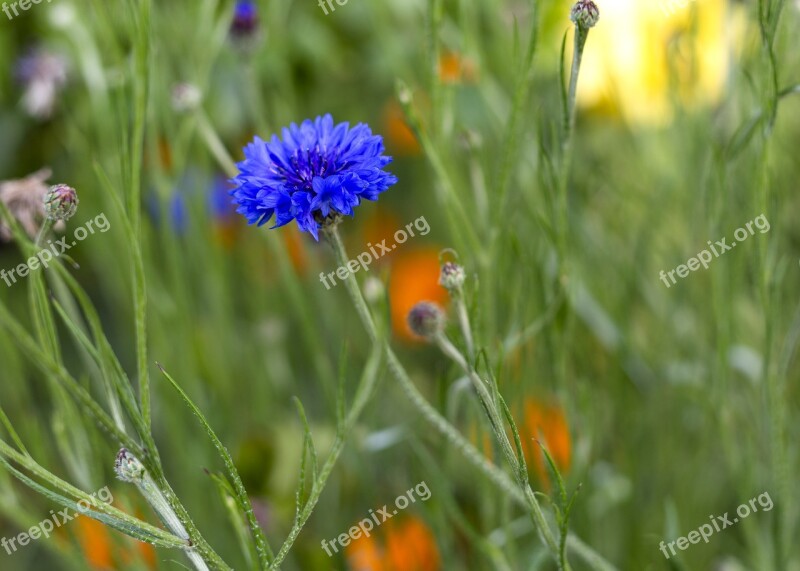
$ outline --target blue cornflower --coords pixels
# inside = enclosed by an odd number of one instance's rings
[[[364,199],[375,201],[379,195],[397,182],[397,177],[382,169],[393,160],[384,154],[383,138],[373,134],[367,125],[359,124],[352,128],[346,122],[335,125],[330,114],[282,129],[282,140],[274,135],[269,143],[257,137],[244,150],[245,160],[237,164],[240,174],[231,181],[237,186],[231,193],[238,207],[237,212],[245,216],[250,224],[262,225],[275,216],[275,228],[295,220],[299,228],[310,233],[318,240],[318,230],[324,223],[333,221],[340,215],[354,216],[354,209]]]
[[[258,29],[258,12],[256,4],[253,0],[237,0],[234,9],[234,13],[230,31],[232,36],[238,40],[249,39],[257,33]]]

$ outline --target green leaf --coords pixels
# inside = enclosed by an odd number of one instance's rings
[[[209,473],[209,475],[216,486],[219,494],[235,532],[248,566],[252,569],[259,569],[257,562],[257,555],[254,546],[250,540],[251,535],[245,518],[242,517],[243,507],[238,499],[234,490],[229,481],[221,475]]]
[[[6,429],[17,448],[24,454],[29,457],[31,456],[19,436],[2,407],[0,407],[0,422]]]
[[[97,502],[95,498],[61,480],[43,468],[30,458],[16,452],[0,439],[0,463],[13,475],[28,487],[61,505],[82,513],[79,509],[78,502],[83,500],[96,508],[84,514],[141,541],[147,542],[161,547],[185,549],[189,547],[187,542],[170,533],[135,518],[108,504]],[[63,494],[68,494],[72,499],[43,486],[10,464],[9,458],[61,490]]]
[[[235,493],[241,508],[244,510],[262,569],[268,568],[273,555],[265,537],[264,533],[257,521],[249,498],[230,454],[215,433],[200,410],[161,365],[157,364],[162,373],[185,402],[199,420],[218,452],[232,481]]]
[[[118,444],[127,448],[141,455],[141,447],[120,429],[86,389],[73,379],[64,367],[54,362],[49,355],[35,341],[9,312],[4,303],[0,302],[0,326],[4,327],[11,333],[11,337],[32,362],[37,367],[45,374],[61,383],[76,402],[106,430],[116,438]]]
[[[307,480],[307,458],[311,458],[311,489],[313,490],[318,473],[318,459],[306,413],[300,400],[295,397],[294,401],[303,425],[304,432],[303,453],[301,463],[300,476],[297,493],[297,509],[298,515],[305,504],[309,495]]]

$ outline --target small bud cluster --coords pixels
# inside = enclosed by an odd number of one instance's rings
[[[582,29],[587,30],[595,26],[599,20],[599,10],[596,4],[591,0],[578,0],[572,8],[570,16],[571,21],[577,26]]]
[[[418,303],[412,308],[407,317],[408,326],[414,334],[426,338],[432,338],[442,332],[445,322],[445,315],[443,310],[436,304],[431,302],[424,301]]]
[[[450,292],[458,291],[463,285],[466,279],[466,275],[463,267],[452,262],[447,262],[442,265],[439,281],[439,284]]]
[[[45,205],[45,212],[48,218],[57,221],[65,221],[70,219],[75,213],[77,209],[79,201],[75,189],[65,184],[58,184],[50,187],[44,199]]]
[[[146,471],[144,465],[125,448],[122,448],[117,455],[115,463],[115,472],[120,480],[133,483],[139,482],[144,478]]]

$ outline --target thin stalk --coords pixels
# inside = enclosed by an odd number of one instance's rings
[[[286,557],[316,506],[331,473],[345,445],[347,438],[369,400],[378,379],[377,370],[370,371],[368,367],[364,374],[351,409],[345,419],[342,430],[337,436],[333,446],[317,478],[314,482],[307,501],[298,514],[295,523],[269,568],[271,570],[277,570]]]
[[[327,353],[321,343],[315,329],[315,321],[308,305],[302,295],[302,286],[284,247],[280,243],[276,236],[269,235],[266,239],[269,247],[279,266],[282,285],[295,311],[300,318],[300,325],[313,357],[312,362],[317,374],[325,383],[325,389],[329,391],[335,386],[332,367]],[[203,111],[197,111],[197,124],[201,135],[208,149],[225,173],[232,178],[238,174],[238,167],[211,123]]]
[[[147,302],[145,280],[140,252],[141,244],[140,236],[141,186],[144,141],[150,82],[150,56],[151,52],[150,23],[152,0],[144,0],[139,3],[138,24],[134,64],[135,68],[133,127],[131,139],[131,154],[129,179],[130,183],[128,214],[131,226],[137,238],[137,243],[133,245],[135,254],[133,266],[134,271],[133,284],[136,325],[136,353],[142,417],[147,428],[151,427],[151,405],[150,384],[147,355],[146,314]]]
[[[492,428],[504,454],[517,480],[518,485],[524,492],[525,497],[533,522],[537,529],[549,529],[540,506],[530,485],[525,468],[520,462],[504,429],[503,417],[497,407],[497,403],[490,393],[488,388],[475,369],[469,365],[468,361],[458,350],[442,333],[433,338],[442,351],[461,367],[471,380],[474,387],[489,418]],[[560,548],[553,554],[562,570],[567,571],[571,568],[567,561],[561,561],[557,554],[561,552]],[[512,427],[516,431],[516,427]]]
[[[458,295],[455,300],[456,304],[456,312],[458,317],[460,330],[463,336],[467,352],[467,356],[470,361],[474,360],[475,356],[472,329],[470,324],[469,315],[463,295]]]
[[[508,479],[507,475],[485,459],[463,436],[426,401],[413,384],[386,340],[380,338],[368,307],[355,277],[351,273],[345,282],[348,292],[372,342],[382,348],[386,355],[390,369],[402,386],[407,395],[422,415],[465,455],[467,459],[477,466],[495,482],[507,493],[509,489],[515,489],[514,497],[521,497],[524,504],[532,509],[532,516],[538,531],[544,542],[554,555],[558,553],[558,547],[553,535],[533,493],[529,488],[520,493]],[[333,246],[338,265],[346,265],[348,257],[336,225],[332,225],[322,230]]]

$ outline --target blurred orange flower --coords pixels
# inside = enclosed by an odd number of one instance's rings
[[[563,409],[558,405],[537,400],[529,397],[525,399],[522,408],[522,415],[515,415],[524,456],[529,470],[545,488],[549,488],[551,472],[537,439],[551,456],[557,468],[563,475],[569,471],[571,464],[571,440],[568,423]],[[496,462],[492,440],[494,435],[489,432],[480,431],[477,424],[471,427],[469,434],[471,442],[489,458]],[[509,430],[508,436],[511,440],[513,436]]]
[[[363,238],[363,243],[369,245],[380,244],[384,239],[388,245],[394,242],[394,234],[397,230],[402,227],[400,220],[386,208],[380,205],[376,205],[372,210],[369,216],[365,221],[362,228]],[[393,258],[393,252],[389,252],[377,260],[376,263],[381,263],[389,260]]]
[[[374,535],[368,536],[361,535],[358,539],[354,540],[346,547],[345,552],[349,568],[353,571],[387,571],[385,567],[384,557],[381,549]]]
[[[388,288],[392,326],[396,335],[402,339],[409,340],[420,340],[409,329],[406,318],[409,312],[416,303],[423,301],[434,302],[444,307],[447,302],[447,291],[438,284],[440,269],[439,254],[437,249],[426,248],[409,252],[399,256],[394,262]]]
[[[523,404],[523,421],[518,426],[523,448],[523,453],[530,469],[532,465],[539,480],[545,487],[549,487],[550,481],[550,472],[540,446],[536,441],[540,441],[552,458],[559,471],[563,473],[568,472],[571,462],[571,440],[568,425],[564,411],[560,406],[552,403],[544,403],[528,397]]]
[[[110,533],[107,527],[103,524],[96,520],[86,516],[81,516],[77,518],[77,537],[86,560],[92,568],[100,570],[109,570],[114,569],[112,554]]]
[[[407,518],[403,523],[389,526],[386,542],[386,549],[388,562],[387,571],[435,571],[440,568],[440,561],[438,549],[432,533],[422,520],[418,518]]]
[[[448,52],[441,55],[439,61],[439,73],[440,81],[445,84],[454,84],[462,82],[473,83],[476,81],[477,72],[474,62],[468,58],[463,58],[457,53],[452,53]]]
[[[369,537],[363,536],[351,542],[345,550],[349,568],[353,571],[438,571],[441,567],[440,555],[432,533],[422,519],[411,516],[398,523],[392,522],[387,523],[378,535],[385,539],[381,543],[375,533]]]
[[[406,122],[403,110],[397,101],[392,100],[384,106],[383,115],[383,124],[387,150],[390,155],[401,156],[411,156],[420,154],[420,145],[413,131]]]
[[[114,554],[114,545],[110,531],[108,527],[96,520],[85,516],[79,516],[77,520],[77,538],[87,563],[94,569],[101,571],[112,570],[118,568],[115,564]],[[134,561],[142,561],[150,569],[155,569],[157,565],[155,548],[146,543],[128,538],[123,538],[125,547],[118,552],[119,560],[123,565],[127,565]],[[137,517],[143,517],[141,513],[137,511]]]

